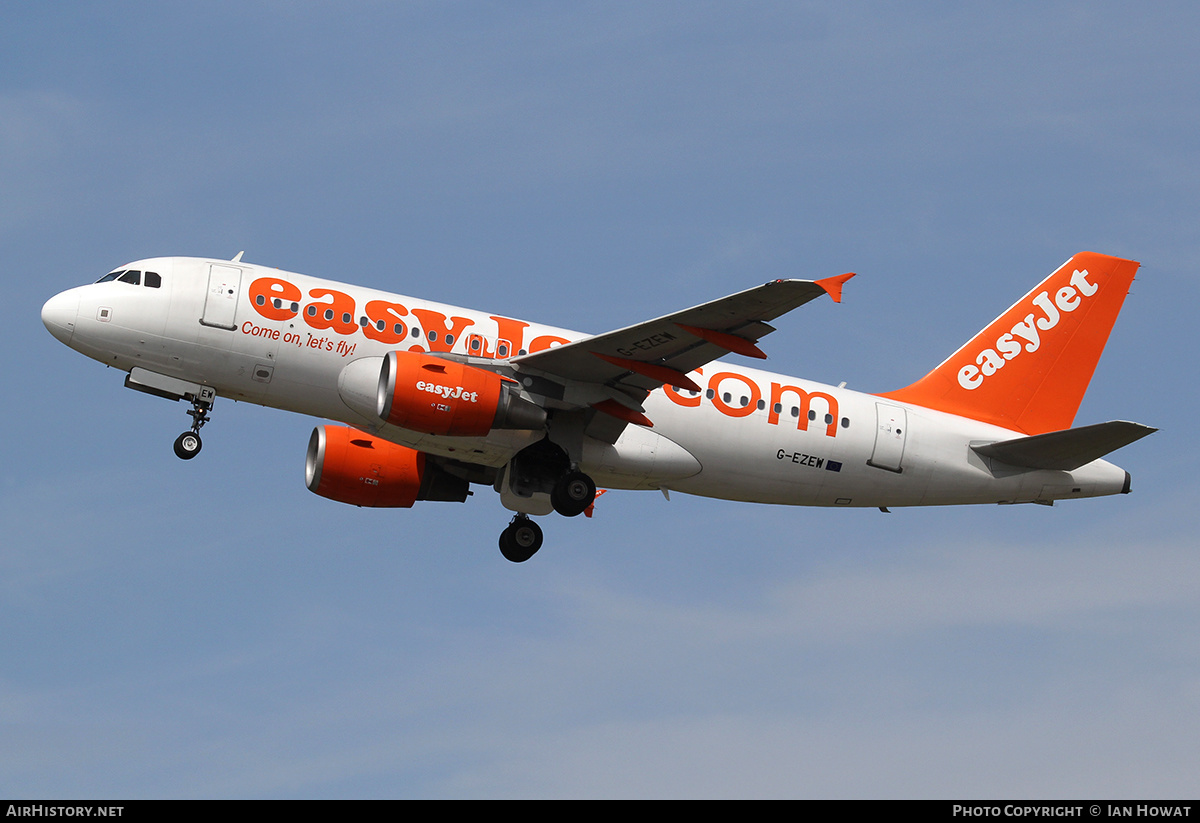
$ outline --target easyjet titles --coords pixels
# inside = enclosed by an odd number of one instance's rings
[[[321,287],[309,289],[306,296],[312,300],[301,309],[305,295],[301,288],[290,281],[275,277],[259,277],[251,283],[248,290],[251,305],[259,315],[268,320],[287,321],[300,317],[312,329],[348,336],[360,333],[368,339],[395,346],[411,340],[408,351],[450,352],[457,346],[471,356],[503,359],[518,353],[537,352],[570,341],[557,335],[537,335],[526,345],[524,338],[529,323],[494,315],[489,317],[497,324],[494,336],[471,333],[476,326],[474,318],[460,316],[449,316],[431,309],[409,307],[392,300],[367,300],[360,313],[353,296],[338,290]],[[245,331],[256,336],[269,336],[263,332]]]
[[[1057,290],[1052,301],[1049,291],[1042,291],[1030,301],[1043,315],[1031,312],[996,339],[994,347],[985,348],[976,356],[974,364],[969,364],[960,368],[957,374],[957,380],[962,389],[971,390],[979,388],[987,378],[994,374],[1023,352],[1035,352],[1042,346],[1041,333],[1055,329],[1064,314],[1076,311],[1082,303],[1083,299],[1092,297],[1099,290],[1099,284],[1087,281],[1088,270],[1073,270],[1069,284]]]
[[[414,385],[417,390],[436,394],[446,399],[461,399],[467,402],[475,403],[478,402],[478,392],[466,392],[462,386],[451,387],[424,381],[419,381]]]

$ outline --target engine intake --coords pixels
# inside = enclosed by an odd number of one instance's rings
[[[509,381],[494,372],[420,353],[392,351],[384,358],[378,387],[377,412],[383,420],[406,429],[435,435],[482,436],[494,429],[541,429],[546,424],[546,411],[539,406],[519,396]]]

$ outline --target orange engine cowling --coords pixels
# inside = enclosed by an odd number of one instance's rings
[[[392,351],[384,358],[378,390],[377,412],[384,421],[406,429],[436,435],[481,436],[496,428],[519,429],[539,429],[546,423],[545,409],[517,395],[500,375],[490,371],[420,353]]]
[[[433,464],[427,465],[425,454],[341,425],[315,427],[309,444],[306,461],[306,485],[314,493],[336,501],[364,507],[409,508],[418,500],[466,500],[468,482],[450,476]]]

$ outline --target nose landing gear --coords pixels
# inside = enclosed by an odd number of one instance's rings
[[[202,448],[202,442],[199,431],[210,419],[208,413],[211,409],[215,400],[215,392],[210,387],[202,387],[199,395],[192,396],[192,409],[186,413],[193,418],[193,424],[190,430],[181,434],[174,442],[174,452],[180,459],[189,460],[196,456]]]

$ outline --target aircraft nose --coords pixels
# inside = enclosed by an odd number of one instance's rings
[[[79,298],[75,290],[69,290],[56,295],[48,300],[44,305],[41,312],[42,321],[50,333],[57,339],[68,345],[74,331],[78,312]]]

